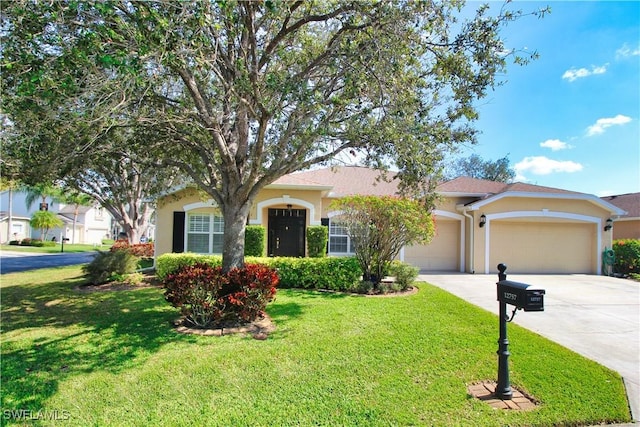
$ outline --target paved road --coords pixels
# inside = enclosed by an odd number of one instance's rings
[[[16,252],[2,251],[0,254],[0,274],[10,273],[43,268],[47,268],[88,263],[92,260],[97,252],[70,253],[46,254],[20,253]]]
[[[526,283],[538,288],[545,289],[544,312],[517,312],[514,322],[620,373],[624,380],[634,420],[640,421],[640,284],[633,281],[602,276],[580,275],[508,275],[509,280]],[[499,304],[496,300],[496,287],[497,275],[443,274],[439,275],[425,274],[420,279],[437,286],[471,303],[498,315]]]

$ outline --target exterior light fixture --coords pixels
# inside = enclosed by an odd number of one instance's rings
[[[486,222],[486,216],[487,215],[483,214],[480,216],[479,227],[481,228],[485,226]]]
[[[604,231],[608,231],[612,229],[613,224],[613,220],[610,218],[606,220],[606,224],[604,228]]]

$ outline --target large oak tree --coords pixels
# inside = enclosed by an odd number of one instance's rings
[[[397,166],[404,190],[424,197],[430,192],[437,166],[446,152],[462,142],[474,142],[476,132],[471,124],[478,115],[473,103],[498,83],[510,53],[499,37],[502,25],[523,15],[504,7],[492,16],[489,6],[483,6],[468,20],[458,20],[463,1],[277,1],[60,1],[40,2],[18,0],[2,6],[2,76],[9,96],[1,108],[15,120],[26,120],[26,113],[65,125],[53,130],[53,140],[66,131],[82,135],[67,142],[86,151],[109,140],[103,137],[116,128],[131,128],[161,164],[178,167],[216,201],[225,220],[223,262],[225,269],[244,263],[244,229],[251,205],[260,190],[283,175],[319,164],[326,164],[343,152],[363,156],[365,163],[376,167]]]

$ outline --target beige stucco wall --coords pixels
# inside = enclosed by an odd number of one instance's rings
[[[613,231],[613,239],[640,239],[640,220],[626,220],[618,220],[614,222]]]
[[[321,192],[316,190],[300,190],[266,189],[260,192],[253,205],[250,214],[250,223],[267,226],[269,208],[287,208],[287,204],[291,204],[292,209],[307,209],[307,225],[319,225],[322,217],[322,201]]]
[[[260,193],[251,209],[249,218],[250,224],[268,226],[268,208],[286,208],[289,203],[293,209],[305,209],[307,213],[306,226],[320,224],[322,216],[322,200],[320,191],[298,190],[265,189]],[[192,213],[203,212],[211,213],[220,212],[216,205],[202,193],[192,188],[188,188],[159,199],[157,209],[155,245],[156,256],[172,251],[173,225],[173,211],[184,211],[186,206],[197,203],[205,203],[210,202],[211,207],[200,207],[188,211]]]
[[[436,240],[431,247],[406,249],[406,254],[417,265],[425,264],[427,268],[443,265],[448,269],[464,268],[466,272],[493,273],[495,257],[515,251],[521,258],[512,258],[516,268],[520,265],[531,265],[531,269],[544,270],[545,265],[555,272],[585,272],[596,273],[600,270],[601,252],[612,245],[613,233],[602,230],[611,213],[607,209],[589,200],[528,197],[504,197],[467,212],[471,219],[460,217],[463,213],[457,208],[472,200],[468,198],[443,198],[436,204],[436,211],[441,212],[441,218],[435,217],[447,231],[447,238]],[[321,224],[321,218],[329,217],[331,198],[324,197],[320,190],[264,189],[258,196],[250,212],[250,223],[268,227],[268,208],[286,208],[289,203],[293,209],[305,209],[307,213],[307,225]],[[185,211],[185,206],[206,201],[206,197],[194,189],[186,189],[159,200],[157,212],[156,255],[172,251],[173,211]],[[560,239],[562,249],[561,262],[549,257],[550,249],[559,244],[553,242],[554,238]],[[624,233],[626,228],[634,228],[635,224],[617,221],[613,229]],[[197,211],[216,212],[217,207],[197,207]],[[481,229],[479,223],[482,213],[487,216],[487,225]],[[455,260],[437,259],[446,254],[447,258],[455,256]],[[460,263],[460,250],[465,254]],[[459,231],[461,222],[465,233]],[[509,234],[516,236],[515,241]]]

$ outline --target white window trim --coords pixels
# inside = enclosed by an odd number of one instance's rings
[[[214,235],[224,235],[224,231],[214,231],[215,218],[219,218],[222,219],[222,216],[218,213],[205,212],[195,213],[186,212],[186,221],[184,235],[184,252],[189,252],[188,248],[189,244],[189,234],[206,234],[208,237],[208,252],[198,252],[196,253],[209,254],[216,254],[220,256],[221,252],[212,252],[214,245],[213,243]],[[195,216],[207,216],[209,219],[209,232],[190,232],[190,219]],[[224,230],[224,222],[222,222],[223,226],[223,230]]]
[[[328,255],[335,256],[354,256],[356,251],[350,252],[331,252],[331,236],[346,237],[347,239],[347,246],[349,249],[353,249],[351,242],[351,237],[347,234],[331,234],[331,226],[334,217],[338,217],[343,211],[336,211],[328,213],[329,223],[329,230]]]

